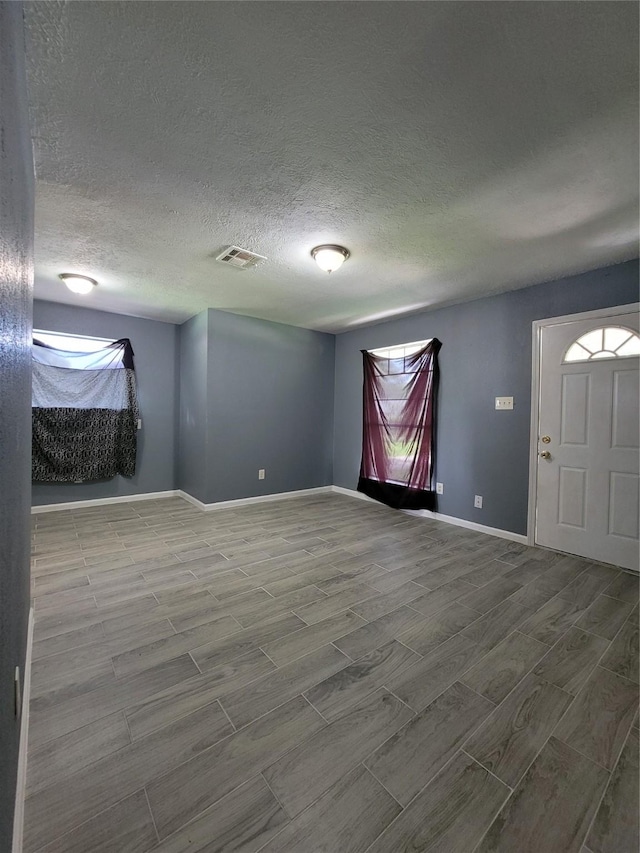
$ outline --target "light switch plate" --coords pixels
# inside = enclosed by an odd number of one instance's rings
[[[495,410],[512,410],[514,407],[513,397],[495,397]]]
[[[21,682],[20,677],[20,668],[16,665],[14,673],[14,708],[15,716],[19,718],[21,716],[22,708]]]

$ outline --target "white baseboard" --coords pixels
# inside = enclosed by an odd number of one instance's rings
[[[31,607],[29,614],[26,653],[24,667],[19,752],[13,832],[12,853],[22,853],[23,845],[24,813],[24,807],[26,792],[28,740],[31,667],[33,640],[34,612]]]
[[[334,485],[319,487],[211,503],[205,503],[181,489],[133,495],[111,497],[37,506],[31,508],[32,514],[128,502],[157,499],[178,496],[186,500],[199,509],[206,512],[215,510],[248,505],[256,503],[300,497],[307,495],[333,492],[373,503],[379,503],[361,492]],[[408,511],[412,516],[429,518],[502,538],[522,544],[528,544],[527,536],[500,529],[490,527],[463,519],[425,510]]]
[[[516,533],[502,529],[492,527],[473,522],[463,519],[425,510],[420,510],[416,511],[406,511],[413,515],[419,517],[431,518],[435,520],[469,529],[512,541],[521,544],[528,545],[528,539],[526,535]]]
[[[335,487],[331,486],[323,486],[314,488],[298,490],[281,493],[276,493],[239,499],[209,503],[204,503],[186,492],[178,489],[177,494],[203,511],[210,511],[235,507],[270,501],[301,497],[307,495],[327,493],[332,492]]]
[[[34,506],[30,509],[32,514],[51,512],[70,509],[72,510],[87,507],[98,506],[139,501],[159,499],[180,495],[185,496],[177,490],[167,490],[167,491],[115,496],[96,499],[81,500],[62,503]]]
[[[491,527],[459,518],[425,510],[405,510],[406,513],[414,517],[419,517],[428,518],[505,539],[525,545],[529,543],[526,535],[518,534],[505,530]],[[379,503],[361,492],[337,486],[333,486],[332,490],[338,493],[375,503]]]
[[[331,488],[333,492],[345,495],[345,496],[352,497],[381,506],[380,502],[377,501],[361,492],[343,487],[333,485]]]

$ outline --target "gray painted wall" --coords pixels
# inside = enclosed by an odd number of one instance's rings
[[[207,503],[331,485],[334,363],[334,336],[211,309],[188,321],[180,329],[181,397],[180,487]],[[202,358],[206,358],[206,387],[203,398]],[[266,468],[266,480],[258,480],[258,468]]]
[[[180,489],[204,502],[206,498],[207,466],[207,390],[208,314],[205,310],[179,327],[179,426],[178,471],[177,482]]]
[[[53,504],[61,502],[164,491],[176,488],[175,465],[177,438],[176,412],[178,403],[177,391],[178,327],[172,324],[99,311],[82,306],[78,307],[36,300],[34,304],[34,327],[39,329],[115,339],[128,337],[133,345],[140,411],[144,428],[138,432],[138,453],[136,475],[130,479],[119,477],[100,482],[77,484],[69,483],[59,484],[33,483],[33,505]]]
[[[33,506],[166,490],[179,487],[206,503],[325,485],[332,482],[332,456],[334,336],[214,310],[201,313],[181,326],[37,300],[34,304],[34,328],[109,338],[129,337],[133,344],[143,429],[139,434],[138,472],[131,480],[119,477],[104,482],[80,484],[33,484]],[[258,482],[257,468],[267,468],[267,479]]]
[[[534,320],[631,303],[638,300],[638,260],[536,286],[383,323],[339,335],[336,341],[335,415],[334,434],[334,484],[356,489],[360,462],[362,426],[362,350],[436,337],[443,341],[440,356],[441,376],[438,419],[437,480],[444,483],[444,495],[438,499],[438,509],[441,513],[522,534],[526,533],[527,519],[531,376],[531,325]],[[515,396],[514,411],[495,412],[494,396]],[[483,510],[472,507],[475,493],[484,497]]]
[[[209,439],[207,501],[212,502],[318,487],[332,483],[332,442],[335,339],[332,335],[209,309],[209,339],[208,343]],[[258,468],[266,468],[266,480],[258,481]]]
[[[30,343],[31,329],[34,179],[27,111],[27,95],[24,64],[23,3],[0,2],[0,403],[0,570],[0,851],[11,851],[19,743],[20,720],[14,714],[14,669],[18,665],[24,675],[29,603],[29,576],[30,532],[29,528],[31,416],[30,411],[31,377]]]

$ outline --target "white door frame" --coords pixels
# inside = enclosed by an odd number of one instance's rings
[[[583,320],[604,318],[621,314],[638,312],[640,308],[640,303],[633,303],[590,311],[533,321],[532,326],[532,369],[530,443],[528,517],[527,528],[527,541],[530,546],[535,545],[535,535],[537,495],[538,422],[539,416],[540,382],[540,354],[541,332],[544,327],[571,323]]]

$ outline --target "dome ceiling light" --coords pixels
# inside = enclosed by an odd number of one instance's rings
[[[95,286],[99,283],[95,280],[86,276],[74,274],[64,273],[59,275],[59,277],[71,291],[77,294],[87,294],[92,291]]]
[[[350,254],[348,250],[342,246],[330,244],[324,244],[315,247],[311,251],[311,255],[322,270],[328,273],[336,270],[349,258]]]

